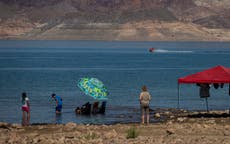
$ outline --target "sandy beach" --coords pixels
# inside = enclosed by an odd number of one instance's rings
[[[30,126],[23,127],[19,124],[0,123],[0,143],[3,144],[8,143],[27,144],[25,143],[52,144],[57,143],[62,144],[67,143],[73,144],[77,143],[84,144],[88,143],[101,144],[108,144],[133,143],[140,144],[138,143],[165,144],[213,144],[230,144],[230,120],[229,111],[212,111],[208,113],[204,112],[188,112],[184,110],[176,111],[167,111],[156,113],[150,117],[157,119],[157,118],[164,117],[163,121],[156,123],[152,123],[148,125],[143,125],[135,123],[107,125],[85,125],[73,123],[62,124],[58,125],[54,124],[33,124]]]

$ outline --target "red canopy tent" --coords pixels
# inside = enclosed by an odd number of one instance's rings
[[[230,83],[230,68],[228,68],[221,66],[218,66],[211,68],[194,74],[184,77],[178,79],[178,83],[180,84],[181,83]]]
[[[179,98],[180,94],[179,89],[179,85],[183,83],[187,84],[198,83],[210,83],[208,84],[215,83],[229,83],[230,85],[230,68],[227,68],[223,66],[218,66],[211,68],[200,72],[183,77],[178,79],[178,108],[179,106]]]

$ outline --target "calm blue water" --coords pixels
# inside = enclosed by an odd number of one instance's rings
[[[138,100],[140,89],[143,84],[147,85],[152,96],[151,108],[177,108],[177,78],[184,76],[218,65],[222,65],[226,67],[230,67],[230,43],[202,42],[107,42],[85,41],[0,41],[0,121],[15,123],[21,123],[21,104],[20,100],[22,92],[27,92],[31,103],[31,123],[66,123],[72,121],[78,123],[95,123],[95,124],[124,122],[140,122],[139,104]],[[83,94],[76,85],[78,79],[86,76],[99,78],[107,87],[110,93],[105,115],[89,116],[76,116],[73,110],[77,107],[88,101],[93,102],[92,98]],[[189,110],[206,110],[205,101],[199,98],[199,89],[194,85],[180,85],[181,92],[180,107]],[[230,106],[230,96],[228,96],[228,87],[226,84],[223,89],[217,89],[211,88],[211,96],[209,99],[209,105],[210,109],[228,109]],[[54,111],[54,103],[50,97],[51,93],[55,93],[59,95],[63,98],[63,112],[61,116],[56,117]],[[157,48],[156,53],[149,53],[147,49],[151,47]]]

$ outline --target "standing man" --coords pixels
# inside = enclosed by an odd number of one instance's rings
[[[147,86],[146,88],[145,84],[142,88],[142,92],[141,92],[139,97],[141,108],[142,117],[141,115],[142,119],[142,124],[146,123],[145,122],[145,115],[146,113],[147,123],[148,125],[149,123],[149,116],[150,118],[149,113],[149,104],[151,99],[151,95],[150,94],[147,90]]]
[[[59,95],[58,97],[54,92],[52,95],[53,100],[54,99],[56,103],[56,114],[61,114],[62,106],[62,99]]]

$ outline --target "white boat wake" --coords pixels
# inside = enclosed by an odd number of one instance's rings
[[[154,53],[193,53],[193,51],[178,51],[174,50],[176,51],[172,50],[168,50],[160,49],[156,49],[155,48]]]

